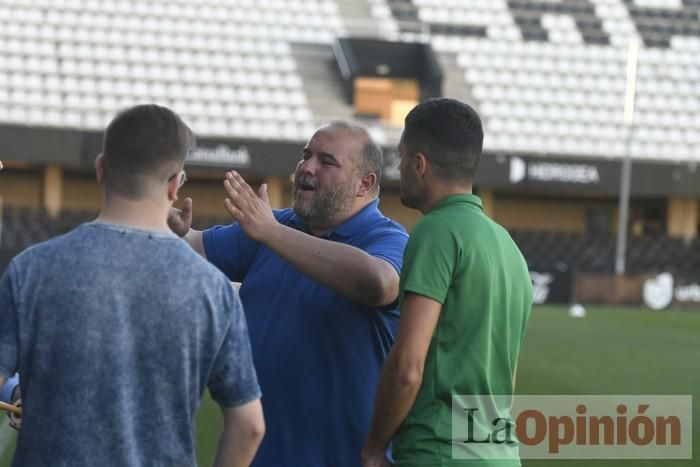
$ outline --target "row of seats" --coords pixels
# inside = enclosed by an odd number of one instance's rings
[[[30,71],[34,70],[48,74],[112,76],[126,74],[133,78],[157,77],[161,79],[178,77],[180,69],[195,69],[204,68],[210,74],[222,71],[230,74],[236,72],[281,74],[294,71],[295,65],[291,57],[277,57],[273,55],[262,57],[256,54],[218,54],[169,51],[143,48],[139,49],[122,49],[114,55],[105,54],[97,50],[91,56],[63,55],[40,57],[33,55],[24,48],[21,52],[3,50],[4,46],[0,46],[0,52],[5,56],[0,66],[0,70]]]
[[[580,233],[549,231],[512,230],[511,234],[526,258],[530,269],[542,272],[555,271],[613,273],[616,247],[616,237],[611,234],[588,235]],[[688,243],[681,239],[664,236],[630,236],[628,240],[626,255],[626,273],[631,274],[649,274],[665,272],[695,277],[700,269],[700,238]]]
[[[511,229],[511,235],[523,253],[530,269],[541,272],[557,271],[613,273],[616,239],[613,234],[589,234],[566,232]],[[693,277],[700,269],[700,238],[690,242],[662,235],[658,236],[629,236],[626,257],[626,271],[631,274],[644,274],[668,271]],[[65,233],[81,223],[90,221],[96,217],[96,211],[63,211],[55,218],[51,218],[42,210],[12,207],[5,207],[2,211],[2,235],[0,239],[0,249],[17,252],[31,245]],[[230,217],[208,217],[198,216],[193,221],[193,226],[199,229],[230,222]]]
[[[6,252],[11,251],[16,253],[32,245],[65,233],[83,223],[92,221],[96,218],[98,213],[94,211],[72,210],[61,211],[58,216],[52,218],[42,209],[6,206],[0,210],[0,249]],[[193,228],[202,229],[215,225],[220,225],[230,223],[230,217],[220,216],[197,216],[193,218]],[[6,265],[0,264],[0,276]]]
[[[54,92],[65,94],[91,94],[140,97],[150,95],[161,96],[200,98],[204,100],[223,99],[232,99],[237,95],[243,95],[247,99],[259,99],[271,103],[298,105],[304,104],[306,100],[301,90],[302,84],[298,76],[258,72],[250,73],[206,72],[184,69],[173,69],[173,74],[159,81],[156,74],[140,79],[123,72],[123,77],[114,75],[98,76],[59,76],[26,71],[0,71],[0,89],[5,89],[8,94],[24,91]]]
[[[23,17],[33,17],[47,13],[47,11],[80,13],[89,12],[97,13],[104,12],[115,14],[119,13],[142,17],[172,17],[189,19],[202,17],[223,18],[238,14],[238,10],[251,10],[300,12],[329,14],[337,12],[337,6],[335,2],[328,0],[268,0],[261,2],[254,0],[199,0],[195,2],[188,0],[149,0],[149,2],[126,2],[119,0],[5,0],[2,5],[11,7],[15,10],[14,14]]]
[[[308,137],[316,129],[313,123],[296,121],[293,114],[278,113],[274,108],[255,109],[245,106],[246,111],[234,118],[217,117],[201,114],[188,114],[189,110],[184,106],[183,118],[198,135],[229,138],[233,135],[243,135],[247,138],[267,140],[298,141]],[[59,109],[16,107],[7,107],[0,104],[0,121],[15,123],[15,124],[45,126],[93,130],[102,131],[114,117],[115,112],[89,111],[63,108]],[[159,105],[164,105],[174,109],[183,108],[182,102],[156,101]],[[120,109],[140,103],[132,101],[125,101],[113,108]]]

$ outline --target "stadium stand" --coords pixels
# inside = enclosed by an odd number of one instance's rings
[[[291,49],[293,42],[331,45],[335,38],[347,34],[336,2],[326,0],[198,2],[131,2],[74,0],[50,1],[7,0],[0,7],[3,26],[0,31],[0,121],[41,125],[101,129],[116,109],[139,102],[153,101],[177,107],[201,134],[296,140],[305,139],[315,123]],[[455,54],[464,75],[464,85],[485,117],[488,133],[487,150],[613,157],[623,156],[625,133],[621,123],[628,42],[640,38],[646,46],[640,54],[636,136],[631,149],[633,157],[681,160],[694,157],[700,142],[700,65],[700,25],[697,2],[684,0],[682,9],[643,7],[632,1],[589,0],[519,1],[370,0],[372,13],[386,36],[403,32],[397,24],[414,24],[421,34],[398,34],[397,38],[428,40],[440,54]]]
[[[333,2],[235,2],[235,8],[222,2],[207,2],[195,5],[191,2],[7,1],[1,5],[0,52],[4,57],[0,64],[0,121],[93,129],[102,129],[117,109],[143,101],[156,102],[175,107],[206,135],[231,135],[298,140],[306,137],[313,128],[313,121],[290,50],[291,41],[321,41],[330,43],[333,32],[341,29]]]
[[[399,31],[399,37],[415,39],[415,34],[401,34],[395,19],[421,21],[429,26],[431,43],[440,53],[455,53],[464,73],[465,85],[471,89],[473,100],[485,117],[488,137],[485,146],[492,151],[523,151],[533,153],[612,157],[622,157],[625,153],[625,130],[622,124],[628,42],[641,39],[644,44],[639,57],[635,137],[631,147],[631,155],[636,158],[684,160],[695,158],[700,144],[700,76],[699,5],[691,0],[682,2],[682,9],[643,7],[631,1],[585,0],[545,1],[501,0],[464,2],[436,0],[396,1],[372,0],[375,5],[373,12],[385,25],[385,30]],[[474,24],[466,33],[461,27]]]

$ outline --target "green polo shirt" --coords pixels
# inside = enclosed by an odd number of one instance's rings
[[[447,196],[436,204],[416,225],[410,237],[405,253],[400,285],[401,303],[407,292],[423,295],[442,304],[440,316],[428,350],[422,383],[413,407],[394,438],[394,451],[398,467],[519,466],[516,448],[514,461],[466,460],[453,458],[452,404],[454,395],[512,395],[513,375],[532,305],[532,287],[525,260],[507,231],[484,214],[479,197],[469,194]],[[477,420],[474,432],[482,439],[485,426]],[[509,408],[500,402],[491,408],[501,414]],[[470,458],[481,456],[478,449],[469,454]],[[456,446],[463,448],[462,440],[456,440]]]

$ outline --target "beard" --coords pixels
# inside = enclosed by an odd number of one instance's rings
[[[404,183],[400,183],[400,200],[403,205],[409,208],[415,209],[419,209],[421,200],[419,194],[415,192],[411,193],[408,184]]]
[[[334,227],[334,220],[338,215],[343,213],[350,209],[354,196],[354,189],[353,191],[354,180],[350,180],[347,184],[340,184],[323,187],[319,187],[317,180],[310,176],[306,176],[302,175],[299,179],[294,181],[293,188],[292,207],[294,211],[304,222],[308,227],[323,228],[329,228]],[[300,191],[299,183],[315,187],[315,194],[309,199],[301,199],[297,196]]]

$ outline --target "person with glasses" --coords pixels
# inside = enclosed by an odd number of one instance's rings
[[[232,280],[242,283],[240,290],[250,331],[253,354],[264,397],[267,432],[253,465],[260,467],[357,467],[360,463],[359,453],[369,426],[373,394],[381,366],[391,347],[398,317],[396,306],[403,251],[408,237],[403,227],[384,216],[378,209],[383,152],[363,127],[343,122],[333,122],[318,129],[301,151],[294,180],[292,209],[271,210],[265,185],[256,194],[236,172],[226,173],[227,209],[236,222],[202,231],[191,230],[192,200],[185,199],[182,211],[171,210],[170,227]]]
[[[178,188],[182,188],[182,187],[188,180],[187,175],[185,170],[184,169],[179,172],[175,174],[172,175],[168,180],[169,182],[176,178],[177,176],[178,184]]]
[[[186,178],[182,165],[195,137],[174,111],[155,105],[141,105],[120,112],[106,129],[102,152],[95,161],[96,177],[104,192],[99,217],[61,236],[30,248],[13,259],[0,282],[0,385],[16,371],[20,373],[23,409],[13,465],[126,466],[156,466],[195,465],[194,416],[206,388],[222,408],[224,425],[216,460],[216,466],[246,466],[251,460],[264,433],[259,386],[253,364],[245,319],[239,297],[225,276],[195,253],[169,230],[166,219],[170,208]]]

